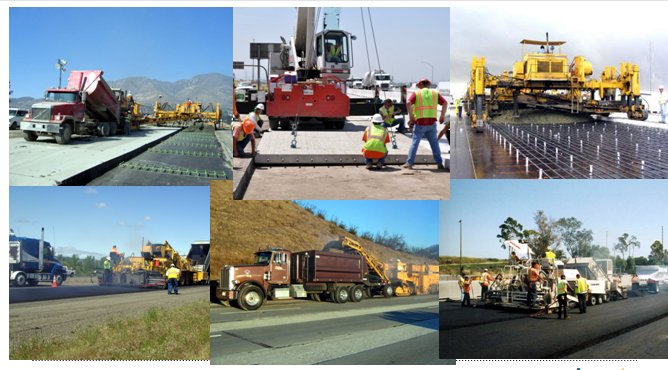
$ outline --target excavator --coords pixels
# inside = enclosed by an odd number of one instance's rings
[[[472,57],[471,74],[464,106],[476,131],[481,132],[484,126],[504,111],[512,110],[513,118],[519,118],[521,114],[520,108],[538,109],[572,115],[588,116],[594,114],[605,116],[617,112],[626,113],[629,119],[638,120],[647,120],[648,111],[640,96],[640,70],[637,64],[621,63],[619,71],[613,66],[606,66],[602,71],[599,79],[592,78],[593,71],[592,64],[584,56],[577,56],[569,63],[567,55],[560,51],[566,41],[550,41],[547,32],[545,41],[524,39],[520,43],[525,48],[537,48],[537,51],[523,52],[523,59],[514,63],[512,71],[505,71],[499,75],[492,74],[487,70],[485,57]]]

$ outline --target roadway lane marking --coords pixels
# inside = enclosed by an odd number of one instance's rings
[[[211,338],[221,337],[223,335],[219,334],[215,334],[217,335],[210,335],[210,339]]]
[[[422,321],[419,326],[408,324],[377,330],[369,330],[331,337],[326,337],[322,340],[303,344],[279,348],[269,348],[220,356],[216,357],[212,356],[211,365],[223,364],[227,365],[240,364],[246,365],[255,364],[269,364],[273,365],[290,364],[313,364],[331,360],[409,340],[437,332],[439,318],[429,320]]]
[[[402,311],[431,307],[438,308],[438,301],[415,304],[387,306],[375,307],[337,312],[334,312],[302,314],[298,316],[279,319],[281,325],[299,323],[322,320],[368,315],[387,312]],[[239,321],[223,323],[211,323],[210,328],[210,333],[217,332],[243,329],[275,326],[277,318],[271,317],[243,321]]]

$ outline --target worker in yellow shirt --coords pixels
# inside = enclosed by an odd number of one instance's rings
[[[490,285],[495,280],[489,272],[487,268],[485,268],[483,273],[481,276],[480,282],[482,290],[481,293],[481,298],[482,300],[486,300]]]
[[[580,276],[578,273],[576,276],[575,288],[575,292],[578,298],[579,310],[582,314],[586,313],[586,309],[587,295],[589,288],[586,278]]]
[[[170,268],[166,271],[166,276],[168,280],[168,293],[170,296],[173,292],[178,295],[178,281],[180,274],[180,269],[176,268],[174,264],[171,264]]]
[[[563,312],[563,319],[570,319],[567,312],[568,300],[568,292],[573,290],[568,284],[565,275],[561,274],[561,279],[557,283],[557,297],[559,306],[558,307],[558,319],[562,319],[562,310]]]

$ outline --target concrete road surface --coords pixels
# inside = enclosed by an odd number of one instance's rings
[[[436,327],[438,323],[436,295],[425,296],[366,299],[359,303],[336,304],[329,302],[314,302],[306,300],[297,300],[270,302],[255,312],[248,312],[216,304],[211,305],[211,364],[443,364],[455,362],[438,360]]]
[[[586,314],[581,314],[576,310],[571,310],[569,320],[557,320],[556,314],[531,316],[526,312],[484,308],[464,308],[457,302],[440,302],[440,357],[445,358],[472,359],[535,359],[571,357],[576,358],[664,358],[668,350],[667,344],[668,326],[665,319],[668,315],[668,294],[659,294],[633,298],[588,307]],[[623,342],[611,338],[621,338],[625,336],[632,339],[638,339],[638,346],[649,345],[647,350],[642,348],[621,350],[608,348],[604,343],[617,343],[619,348]],[[482,339],[490,345],[480,345]]]
[[[140,293],[130,294],[119,294],[81,298],[62,299],[46,301],[9,304],[9,342],[14,344],[31,337],[38,336],[44,339],[66,336],[73,332],[104,323],[109,319],[129,317],[138,315],[153,307],[165,307],[169,302],[169,307],[174,307],[198,300],[208,300],[209,294],[209,286],[198,286],[194,287],[181,287],[178,295],[169,295],[163,290],[145,290]]]

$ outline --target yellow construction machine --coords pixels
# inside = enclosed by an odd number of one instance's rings
[[[153,116],[152,118],[157,125],[165,124],[169,122],[173,123],[204,122],[210,125],[216,126],[220,121],[222,116],[221,112],[220,103],[212,104],[205,106],[200,102],[193,102],[189,100],[172,107],[167,103],[155,102]]]
[[[520,42],[523,48],[523,59],[514,63],[512,71],[505,71],[498,75],[491,74],[487,69],[485,57],[472,57],[471,73],[464,107],[471,118],[472,126],[480,131],[490,118],[505,110],[512,110],[514,118],[520,118],[520,107],[539,108],[571,114],[586,115],[597,114],[606,116],[615,112],[626,113],[628,118],[636,120],[647,120],[648,112],[640,96],[640,73],[638,65],[630,63],[621,63],[619,70],[613,66],[604,66],[599,79],[592,78],[593,72],[592,64],[582,56],[577,56],[569,63],[567,55],[560,51],[566,41],[551,41],[546,33],[546,41],[524,40]],[[525,52],[526,47],[538,50]]]
[[[428,294],[438,292],[438,265],[407,264],[397,260],[387,264],[382,263],[375,257],[363,248],[361,244],[350,238],[344,236],[340,238],[342,246],[353,250],[363,256],[369,267],[382,282],[389,282],[393,288],[393,294],[396,296],[406,296],[420,294]]]

